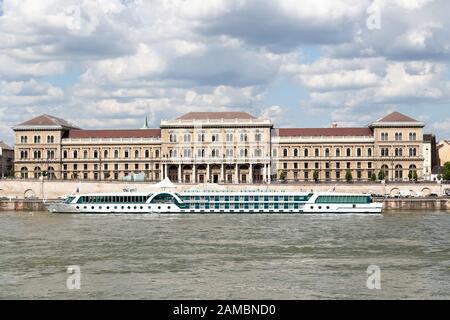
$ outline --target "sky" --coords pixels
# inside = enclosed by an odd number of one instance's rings
[[[84,129],[123,128],[140,128],[148,116],[150,125],[157,128],[161,119],[172,119],[190,111],[247,111],[258,117],[270,118],[276,127],[329,127],[334,120],[340,126],[364,126],[395,110],[427,123],[425,131],[435,133],[439,139],[450,139],[450,18],[450,0],[440,0],[188,0],[0,0],[0,140],[13,144],[13,126],[38,115],[47,114],[61,117]]]

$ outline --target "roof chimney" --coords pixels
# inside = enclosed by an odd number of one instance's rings
[[[332,122],[331,127],[332,128],[337,128],[338,126],[337,122],[333,121],[335,122]]]

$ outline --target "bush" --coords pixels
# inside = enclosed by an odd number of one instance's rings
[[[313,176],[314,181],[317,182],[318,182],[319,178],[319,172],[318,171],[314,171]]]
[[[442,179],[446,181],[449,181],[450,179],[450,162],[446,162],[444,165],[442,173]]]
[[[352,174],[350,170],[347,170],[345,177],[345,178],[347,182],[351,182],[353,179]]]
[[[371,176],[371,181],[376,181],[377,179],[377,177],[375,173],[374,172]]]
[[[385,180],[385,172],[382,170],[380,170],[378,174],[378,180]]]

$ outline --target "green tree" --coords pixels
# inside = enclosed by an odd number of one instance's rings
[[[279,172],[279,178],[281,181],[285,181],[286,177],[285,172],[281,170]]]
[[[371,177],[371,181],[376,181],[377,179],[377,177],[375,173],[372,173]]]
[[[382,170],[380,170],[378,174],[378,180],[384,180],[385,178],[385,172]]]
[[[315,170],[313,173],[313,178],[315,182],[318,182],[319,178],[319,172]]]
[[[412,179],[415,181],[419,180],[418,179],[418,176],[416,170],[415,172],[414,170]]]
[[[442,179],[446,181],[449,181],[450,179],[450,162],[446,162],[444,165],[442,173]]]
[[[410,181],[413,180],[413,172],[411,171],[409,171],[408,176],[408,178]]]
[[[352,174],[350,170],[347,170],[346,173],[345,178],[347,182],[351,182],[353,179],[353,178]]]

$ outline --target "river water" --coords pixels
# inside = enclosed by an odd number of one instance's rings
[[[450,213],[440,212],[407,213],[387,213],[381,216],[257,215],[60,215],[41,212],[27,213],[3,212],[0,216],[0,298],[39,299],[257,299],[395,299],[399,298],[450,299]],[[81,272],[80,289],[68,289],[66,283],[68,277],[67,268],[73,265],[79,266]],[[378,266],[381,289],[367,289],[368,266]]]

